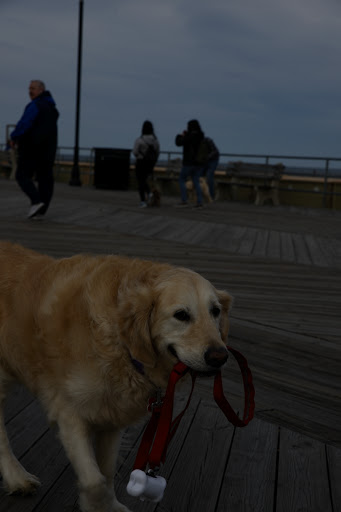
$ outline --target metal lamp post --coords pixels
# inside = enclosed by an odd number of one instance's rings
[[[69,184],[72,186],[81,186],[79,166],[79,131],[80,109],[80,101],[81,79],[82,44],[83,22],[83,6],[84,2],[83,0],[79,0],[79,18],[78,41],[78,54],[77,77],[76,109],[75,137],[74,152],[73,165],[71,173],[71,178]]]

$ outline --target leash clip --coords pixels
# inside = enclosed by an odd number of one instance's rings
[[[156,397],[151,398],[149,401],[147,409],[150,413],[151,412],[157,409],[161,409],[163,405],[164,401],[162,395],[162,393],[161,388],[157,388],[156,395]]]

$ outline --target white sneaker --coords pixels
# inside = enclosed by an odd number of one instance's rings
[[[40,202],[42,203],[35,204],[31,206],[28,213],[27,218],[31,218],[37,214],[44,206],[44,203]]]
[[[143,201],[140,203],[140,208],[146,208],[147,207],[147,203]]]

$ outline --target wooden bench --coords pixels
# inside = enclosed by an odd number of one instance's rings
[[[251,199],[255,205],[263,205],[266,201],[270,200],[273,205],[279,205],[279,195],[278,197],[279,183],[284,167],[281,163],[275,165],[247,163],[240,161],[235,162],[229,162],[226,169],[226,179],[217,181],[219,188],[228,186],[228,191],[231,199],[236,200],[239,188],[248,188],[252,189]]]

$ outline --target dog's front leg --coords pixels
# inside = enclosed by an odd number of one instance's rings
[[[71,410],[65,410],[58,416],[59,435],[68,456],[78,478],[78,482],[80,491],[80,505],[82,512],[126,512],[127,509],[114,507],[111,489],[108,488],[106,477],[101,473],[96,460],[95,453],[91,437],[91,433],[84,421]]]
[[[113,510],[119,512],[129,512],[129,510],[117,500],[114,488],[114,478],[116,470],[116,462],[121,438],[120,431],[116,430],[104,431],[97,432],[96,439],[96,455],[98,464],[102,474],[106,477],[108,487],[111,491],[112,496]]]

